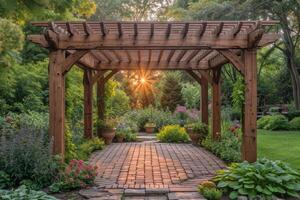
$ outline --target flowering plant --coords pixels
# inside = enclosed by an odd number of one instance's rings
[[[83,188],[87,187],[89,185],[93,184],[95,178],[97,174],[96,169],[97,171],[97,166],[94,166],[86,164],[83,160],[71,160],[64,170],[61,175],[60,181],[55,183],[50,186],[50,191],[55,192],[73,190],[71,189]]]

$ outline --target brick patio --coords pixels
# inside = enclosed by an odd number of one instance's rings
[[[203,179],[209,178],[213,176],[216,170],[224,168],[224,163],[216,157],[202,148],[194,146],[190,144],[176,144],[149,142],[144,142],[140,143],[115,143],[108,146],[103,150],[93,154],[90,160],[90,163],[98,166],[98,175],[95,181],[98,188],[113,189],[146,189],[148,192],[155,188],[166,189],[171,192],[173,191],[177,192],[186,191],[195,191],[198,183]]]

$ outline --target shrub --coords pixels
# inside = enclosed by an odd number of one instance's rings
[[[205,180],[206,181],[202,181],[198,187],[198,192],[202,194],[206,199],[211,200],[217,200],[221,199],[222,195],[222,191],[218,190],[214,182]]]
[[[20,131],[16,133],[12,136],[2,137],[0,139],[0,169],[9,175],[14,185],[18,185],[22,180],[31,180],[35,184],[41,187],[47,186],[51,184],[57,174],[58,164],[52,155],[52,144],[48,140],[48,135],[41,131],[21,129]]]
[[[289,128],[289,124],[287,118],[282,115],[272,115],[270,116],[265,116],[259,119],[257,123],[258,124],[258,128],[261,128],[267,130],[288,130]]]
[[[190,130],[194,133],[200,134],[201,136],[201,138],[205,138],[208,134],[208,126],[206,124],[199,122],[195,123],[187,124],[186,123],[185,128]]]
[[[105,145],[103,140],[97,137],[95,137],[93,138],[88,140],[81,144],[77,150],[77,154],[79,159],[86,160],[88,159],[91,153],[97,150],[101,150],[104,149]]]
[[[269,199],[275,196],[286,197],[290,196],[294,197],[298,197],[298,193],[297,193],[300,189],[300,177],[299,173],[290,168],[288,165],[280,161],[274,161],[263,159],[251,164],[247,162],[233,164],[225,170],[221,170],[217,172],[217,176],[213,179],[217,182],[217,187],[220,188],[229,194],[230,199],[236,199],[240,195],[249,197],[251,199],[258,197],[265,199]]]
[[[221,133],[221,138],[218,140],[213,140],[212,135],[210,134],[203,140],[201,144],[207,149],[219,157],[223,160],[227,162],[239,162],[241,157],[240,151],[241,145],[241,143],[239,139],[236,135],[229,131],[227,127],[226,127],[224,132]]]
[[[257,128],[260,129],[264,129],[264,128],[269,122],[272,116],[268,115],[267,116],[263,116],[259,119],[257,121]]]
[[[62,173],[61,172],[59,181],[54,183],[50,186],[50,191],[52,192],[67,191],[80,188],[84,188],[88,186],[89,185],[93,184],[95,178],[97,174],[96,170],[97,168],[96,166],[92,166],[87,164],[82,160],[72,160]]]
[[[76,152],[76,147],[74,143],[73,144],[73,139],[71,129],[70,131],[69,125],[67,122],[65,125],[65,134],[64,132],[65,138],[65,161],[68,162],[73,159],[77,158],[78,156]]]
[[[137,134],[136,133],[138,130],[137,124],[134,121],[126,119],[127,118],[123,118],[125,117],[121,118],[118,125],[117,126],[116,131],[116,135],[121,134],[119,135],[124,135],[124,137],[125,141],[129,142],[134,141],[136,141]]]
[[[296,117],[290,121],[289,124],[291,129],[296,130],[300,130],[300,117]]]
[[[0,189],[2,189],[10,187],[12,184],[12,182],[9,175],[5,172],[4,171],[0,171]]]
[[[270,120],[269,120],[267,125],[263,128],[265,129],[268,130],[288,130],[289,128],[289,124],[287,118],[282,115],[273,115],[275,116],[271,116]]]
[[[167,111],[163,111],[156,109],[152,107],[149,107],[144,109],[138,110],[134,110],[127,113],[121,118],[123,118],[129,121],[134,122],[135,122],[138,128],[138,130],[144,130],[144,127],[147,122],[151,122],[156,124],[156,131],[160,129],[164,126],[174,124],[178,124],[178,119],[174,116],[173,116],[171,112]]]
[[[157,139],[162,142],[168,142],[175,143],[184,142],[188,142],[189,139],[188,135],[183,127],[181,127],[178,125],[170,125],[163,127],[157,135]]]
[[[23,185],[18,188],[14,190],[8,191],[10,190],[0,190],[0,199],[3,200],[18,200],[22,199],[38,200],[56,200],[56,198],[52,196],[48,195],[44,192],[42,191],[38,191],[32,190]]]

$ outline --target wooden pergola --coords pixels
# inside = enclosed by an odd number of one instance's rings
[[[49,103],[50,125],[49,131],[54,140],[54,153],[64,155],[65,84],[65,76],[74,64],[80,67],[84,70],[83,82],[84,86],[84,131],[85,137],[92,137],[92,99],[93,85],[97,82],[97,101],[99,118],[104,118],[104,83],[120,70],[184,70],[192,76],[201,86],[201,108],[202,122],[208,124],[208,85],[212,86],[212,135],[216,140],[221,132],[221,112],[220,77],[222,66],[227,63],[231,63],[243,76],[246,84],[244,109],[242,155],[242,159],[254,162],[257,157],[256,147],[257,83],[257,72],[256,55],[257,49],[272,43],[279,38],[278,34],[269,30],[279,22],[275,21],[210,21],[188,22],[94,22],[32,22],[33,26],[44,27],[43,34],[27,36],[30,41],[50,50],[49,61]]]

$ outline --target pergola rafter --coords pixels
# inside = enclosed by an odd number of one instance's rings
[[[85,137],[92,137],[92,87],[97,82],[97,101],[99,118],[104,119],[104,83],[120,70],[185,70],[201,85],[201,105],[202,121],[208,125],[208,86],[212,86],[212,129],[213,137],[217,139],[221,131],[220,121],[221,97],[220,77],[222,66],[227,63],[231,63],[245,78],[246,85],[243,130],[243,141],[242,154],[244,159],[252,162],[256,160],[256,108],[257,104],[256,95],[257,91],[256,80],[256,49],[272,43],[280,37],[277,33],[268,32],[269,27],[276,25],[278,21],[211,21],[189,22],[80,22],[32,22],[33,26],[45,27],[44,34],[32,35],[27,36],[29,40],[46,48],[50,49],[49,78],[50,130],[50,134],[54,139],[54,153],[64,153],[64,77],[75,63],[84,70],[85,124]]]

